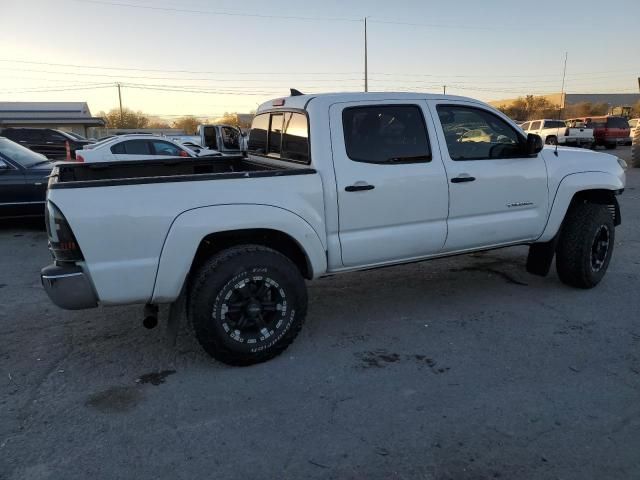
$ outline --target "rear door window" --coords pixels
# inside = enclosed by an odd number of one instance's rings
[[[123,154],[134,155],[151,155],[152,153],[149,142],[146,140],[129,140],[122,143],[118,145],[122,145],[121,149],[124,150]],[[115,153],[114,150],[115,144],[112,148],[112,152]]]
[[[609,128],[624,129],[628,129],[629,127],[627,120],[621,117],[608,117],[607,120],[607,127]]]
[[[416,105],[382,105],[376,106],[351,107],[344,110],[342,117],[346,151],[349,158],[354,161],[360,162],[384,164],[420,162],[427,162],[431,160],[431,153],[426,126],[420,107]]]
[[[177,146],[169,142],[158,140],[154,140],[150,142],[152,144],[154,155],[171,156],[177,157],[181,155],[183,151]]]

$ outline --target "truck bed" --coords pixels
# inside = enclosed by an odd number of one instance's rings
[[[91,187],[189,181],[292,175],[315,173],[313,169],[307,167],[287,166],[276,166],[248,159],[239,155],[210,158],[177,158],[158,160],[144,160],[94,163],[59,163],[50,178],[49,189]]]

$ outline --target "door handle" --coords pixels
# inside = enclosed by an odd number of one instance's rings
[[[345,191],[349,192],[362,191],[371,190],[375,188],[375,186],[373,185],[368,184],[365,182],[356,182],[355,184],[345,187]]]
[[[451,179],[451,183],[457,183],[470,182],[475,181],[475,177],[470,176],[466,174],[462,174],[461,176],[455,177]]]

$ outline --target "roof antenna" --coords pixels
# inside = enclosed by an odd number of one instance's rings
[[[290,88],[290,96],[300,96],[304,95],[303,93],[298,90],[294,88]]]
[[[560,108],[558,111],[558,116],[557,120],[558,122],[554,154],[557,158],[558,154],[558,143],[559,131],[560,127],[559,124],[562,114],[564,107],[566,96],[564,92],[565,84],[566,72],[568,52],[565,52],[563,75],[561,93],[560,101],[561,100]]]

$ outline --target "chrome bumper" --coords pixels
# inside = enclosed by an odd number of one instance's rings
[[[41,270],[41,281],[45,290],[52,302],[61,308],[69,310],[77,310],[97,307],[98,303],[97,297],[89,280],[81,267],[73,265],[67,266],[49,265]]]

